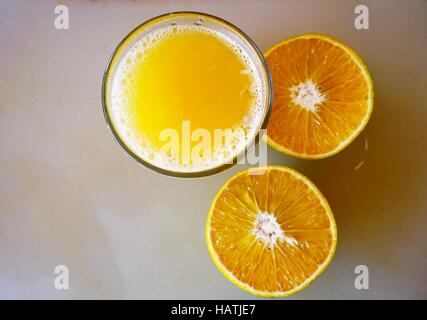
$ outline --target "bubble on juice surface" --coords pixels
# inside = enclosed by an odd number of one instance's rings
[[[183,172],[201,171],[217,167],[224,163],[230,163],[235,156],[243,152],[249,141],[253,140],[258,129],[263,120],[264,114],[262,85],[256,67],[245,50],[231,39],[217,31],[201,26],[169,25],[147,35],[135,43],[124,55],[118,65],[112,82],[110,110],[115,128],[124,142],[132,152],[144,160],[158,167],[172,171]],[[134,73],[135,64],[140,63],[148,52],[162,40],[189,30],[204,32],[213,35],[237,54],[244,66],[242,73],[250,77],[251,86],[244,94],[251,94],[254,102],[248,113],[244,118],[241,125],[232,129],[225,143],[217,150],[212,150],[211,158],[207,158],[205,162],[200,161],[196,163],[184,164],[180,162],[176,155],[162,154],[153,151],[155,147],[152,139],[142,134],[129,129],[131,125],[129,113],[129,107],[138,93],[129,89],[135,87],[136,81]]]

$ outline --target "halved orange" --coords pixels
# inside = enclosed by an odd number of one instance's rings
[[[369,120],[373,107],[373,83],[367,68],[360,57],[350,48],[337,40],[325,35],[315,34],[307,34],[288,39],[274,46],[264,54],[272,75],[274,90],[274,101],[272,113],[267,130],[266,140],[270,146],[283,153],[301,158],[314,159],[326,158],[335,154],[342,150],[354,140],[364,128]]]
[[[326,267],[334,255],[337,239],[337,233],[334,218],[327,201],[313,183],[301,174],[289,168],[281,166],[269,166],[252,168],[238,173],[228,180],[218,193],[212,204],[208,217],[206,235],[208,248],[212,258],[219,269],[228,279],[241,288],[257,295],[272,297],[288,296],[301,290],[313,281]]]

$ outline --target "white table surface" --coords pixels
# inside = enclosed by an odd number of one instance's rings
[[[217,176],[195,180],[182,180],[161,176],[142,167],[124,153],[114,141],[103,119],[100,98],[101,78],[108,59],[117,43],[133,28],[147,19],[169,11],[190,10],[207,12],[227,19],[247,32],[263,50],[289,36],[314,31],[328,34],[343,40],[360,53],[371,71],[375,85],[375,109],[367,129],[352,145],[335,157],[319,161],[304,161],[290,158],[270,150],[269,163],[288,165],[302,172],[315,182],[330,202],[337,220],[339,239],[336,255],[332,263],[313,285],[291,298],[334,299],[427,298],[427,61],[427,1],[363,1],[370,9],[370,30],[354,29],[354,8],[359,1],[44,1],[5,1],[0,2],[0,191],[0,298],[202,298],[247,299],[253,296],[237,288],[221,275],[211,260],[205,245],[205,223],[209,206],[216,192],[229,176],[244,167],[240,166]],[[54,8],[59,2],[64,2],[70,9],[70,30],[57,31],[54,27]],[[56,290],[54,286],[54,266],[67,264],[70,274],[70,290]],[[354,268],[358,265],[369,266],[370,289],[361,291],[354,288]],[[358,170],[353,169],[362,159],[366,163]],[[363,147],[368,138],[369,150]]]

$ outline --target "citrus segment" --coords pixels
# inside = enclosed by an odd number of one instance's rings
[[[256,295],[277,297],[290,295],[302,289],[321,273],[331,259],[335,250],[337,237],[334,219],[328,203],[312,182],[292,169],[280,165],[249,169],[233,176],[222,188],[217,195],[210,210],[207,225],[207,242],[210,253],[218,268],[236,285]]]
[[[327,36],[315,34],[308,34],[285,40],[264,53],[272,75],[275,99],[271,117],[267,131],[267,142],[274,148],[283,153],[303,158],[324,158],[335,154],[344,148],[363,130],[369,119],[373,105],[373,87],[371,78],[365,65],[360,58],[354,51],[338,41]]]

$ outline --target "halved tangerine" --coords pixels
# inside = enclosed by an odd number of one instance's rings
[[[248,169],[237,174],[228,180],[218,193],[210,209],[207,224],[207,243],[210,254],[220,271],[237,286],[256,295],[272,297],[288,296],[301,290],[313,281],[326,267],[334,255],[337,239],[336,225],[330,208],[325,198],[311,181],[299,173],[289,168],[281,166],[269,166]]]
[[[325,35],[315,34],[307,34],[288,39],[274,46],[264,54],[272,75],[274,90],[274,103],[266,137],[268,144],[280,152],[301,158],[318,159],[331,156],[339,152],[352,142],[366,126],[373,109],[373,83],[367,68],[360,57],[350,48],[337,40]]]

